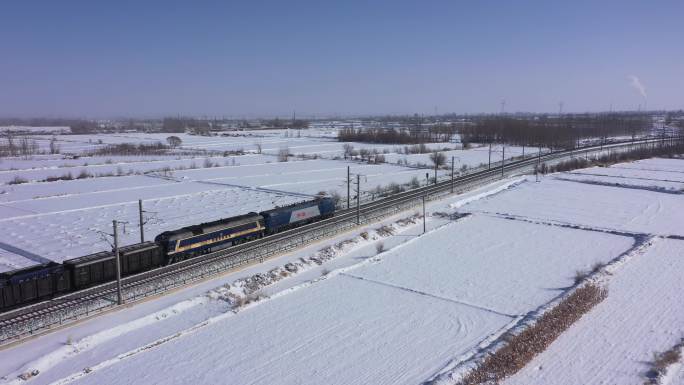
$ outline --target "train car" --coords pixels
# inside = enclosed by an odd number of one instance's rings
[[[116,279],[116,265],[114,252],[109,251],[104,251],[64,261],[64,266],[70,273],[74,288],[77,290],[92,286]],[[121,277],[134,274],[161,266],[164,261],[161,248],[153,242],[145,242],[119,248],[121,269]]]
[[[310,201],[298,203],[269,210],[259,213],[264,217],[264,221],[268,234],[273,234],[287,229],[292,228],[333,216],[335,209],[335,205],[332,198],[325,197]]]
[[[162,249],[167,258],[167,263],[173,263],[194,256],[218,250],[237,244],[262,237],[265,231],[264,222],[262,216],[256,213],[251,213],[243,215],[215,221],[182,228],[178,230],[163,232],[156,237],[155,241]]]
[[[72,287],[69,273],[65,270],[63,266],[53,262],[43,264],[22,269],[0,273],[0,309],[5,310],[24,304],[50,298],[58,294],[70,291]]]

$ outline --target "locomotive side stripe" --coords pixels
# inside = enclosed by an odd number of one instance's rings
[[[253,233],[258,232],[266,228],[261,226],[257,222],[257,226],[256,228],[230,234],[226,236],[215,238],[209,240],[191,244],[187,246],[181,247],[179,245],[182,240],[177,240],[176,247],[175,251],[167,253],[170,255],[180,252],[214,243],[215,243],[233,238],[236,238],[244,235]],[[186,239],[193,238],[191,237]]]

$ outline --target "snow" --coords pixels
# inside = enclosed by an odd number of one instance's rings
[[[684,240],[658,240],[644,255],[638,256],[613,273],[608,282],[608,297],[566,331],[543,353],[535,358],[521,371],[506,381],[506,385],[523,384],[631,384],[643,383],[654,353],[668,350],[680,341],[684,319],[681,304],[681,294],[684,289],[684,280],[681,273],[684,269]]]
[[[468,206],[467,210],[471,212],[483,212],[506,216],[517,216],[534,221],[551,221],[561,224],[573,224],[617,230],[651,234],[684,236],[684,228],[681,224],[681,214],[684,210],[684,198],[680,195],[614,186],[602,186],[561,180],[569,173],[560,173],[545,177],[541,183],[526,183],[496,199],[482,200]],[[669,182],[661,182],[654,180],[651,184],[655,186],[667,186]],[[679,161],[683,169],[684,162]],[[641,166],[648,163],[641,161]]]
[[[216,157],[157,157],[140,157],[136,158],[129,156],[85,157],[77,159],[51,160],[32,159],[28,160],[19,160],[15,158],[2,162],[11,168],[0,171],[0,182],[7,183],[18,176],[29,181],[42,181],[49,177],[59,177],[69,174],[75,179],[80,173],[85,172],[93,176],[141,173],[157,171],[167,168],[174,170],[190,168],[203,168],[208,160],[213,166],[237,166],[272,163],[276,162],[276,158],[272,156],[249,154],[240,156]],[[18,169],[11,169],[16,166],[25,167]]]
[[[451,165],[451,158],[454,157],[455,167],[457,170],[464,165],[471,167],[477,167],[481,165],[487,165],[489,161],[489,147],[485,145],[481,145],[465,150],[460,149],[447,151],[443,152],[447,161],[447,165]],[[423,154],[412,154],[408,155],[402,154],[392,153],[385,156],[387,162],[392,163],[396,163],[399,161],[412,165],[417,165],[421,164],[428,165],[432,165],[429,153]],[[508,159],[522,156],[522,147],[518,146],[505,146],[505,155],[501,144],[492,146],[491,160],[492,164],[500,162],[503,155]],[[528,157],[538,153],[538,148],[534,147],[525,147],[525,156]]]
[[[257,212],[273,207],[303,200],[301,196],[278,195],[254,190],[246,191],[238,188],[209,186],[189,182],[176,184],[164,183],[138,188],[133,187],[100,192],[79,194],[5,204],[0,209],[7,217],[0,219],[0,228],[4,229],[0,236],[0,241],[58,262],[67,259],[111,248],[101,233],[111,233],[111,221],[115,219],[129,223],[121,234],[121,245],[138,242],[138,198],[146,199],[144,203],[147,219],[153,219],[144,226],[148,239],[164,231],[216,219],[229,217],[253,211]]]
[[[234,315],[227,313],[187,338],[181,338],[130,360],[124,361],[84,378],[84,383],[129,383],[131,370],[139,370],[140,366],[154,363],[153,370],[142,372],[136,380],[183,384],[196,381],[199,372],[204,383],[227,383],[254,384],[275,381],[280,384],[295,384],[304,382],[358,384],[396,384],[417,382],[428,372],[436,369],[436,357],[446,358],[457,346],[469,347],[485,336],[488,330],[500,328],[508,321],[504,318],[456,304],[345,277],[339,276],[320,282],[314,287],[289,294],[287,301],[273,300]],[[224,346],[226,350],[219,352],[206,346],[209,340],[213,346]],[[177,359],[179,350],[193,359]],[[321,307],[326,311],[310,311]]]
[[[629,188],[651,188],[661,192],[684,193],[684,168],[681,164],[681,161],[668,159],[652,159],[630,163],[626,163],[610,166],[612,167],[594,167],[586,169],[575,170],[569,173],[562,173],[555,177],[561,179],[609,185],[623,186]]]
[[[171,383],[186,383],[201,373],[203,383],[261,383],[275,380],[280,384],[309,382],[395,384],[420,382],[443,368],[445,364],[478,349],[481,342],[495,337],[512,326],[521,313],[532,311],[554,298],[572,283],[572,271],[615,257],[632,245],[632,238],[603,233],[516,223],[498,218],[477,216],[453,222],[435,219],[428,234],[416,236],[419,224],[395,237],[409,239],[379,255],[357,254],[347,259],[347,264],[317,277],[309,274],[306,281],[280,282],[280,288],[264,291],[269,297],[235,312],[219,312],[189,326],[160,337],[158,329],[167,331],[171,321],[187,326],[185,314],[208,314],[204,307],[216,303],[201,296],[180,307],[193,310],[173,315],[176,321],[164,320],[161,326],[147,324],[151,317],[131,321],[123,335],[118,328],[76,341],[77,355],[69,348],[62,348],[48,357],[57,357],[56,362],[34,361],[29,368],[43,368],[38,379],[88,383],[144,381]],[[490,192],[473,195],[470,200],[506,191],[496,185]],[[489,242],[487,234],[503,234],[497,243]],[[440,204],[442,208],[460,205],[460,199]],[[565,251],[577,244],[585,245],[571,255]],[[146,327],[155,330],[142,338]],[[533,251],[524,248],[537,241]],[[91,369],[87,375],[81,370],[83,366]],[[103,341],[91,348],[91,341]]]
[[[673,368],[676,370],[674,370],[671,378],[669,383],[665,383],[668,385],[684,385],[684,363],[680,363],[677,368]]]
[[[18,126],[13,125],[9,126],[0,126],[0,132],[15,131],[21,133],[48,133],[65,134],[71,132],[71,128],[67,126]]]
[[[138,242],[137,200],[142,198],[147,215],[146,236],[149,240],[161,232],[252,211],[262,211],[273,207],[307,199],[320,192],[337,193],[346,199],[348,166],[353,174],[361,174],[362,200],[376,198],[376,189],[393,183],[406,184],[415,179],[424,184],[426,170],[389,164],[375,164],[327,159],[301,160],[292,157],[289,162],[277,162],[276,152],[286,143],[293,153],[311,154],[328,151],[329,156],[341,156],[343,143],[320,137],[285,138],[282,131],[240,132],[234,136],[204,137],[181,134],[185,148],[198,150],[210,148],[239,149],[248,144],[262,143],[264,153],[235,156],[160,155],[132,156],[88,156],[77,159],[66,159],[56,155],[40,155],[29,159],[9,158],[0,163],[0,182],[6,182],[0,189],[0,242],[57,262],[111,248],[105,238],[114,219],[129,223],[121,239],[123,245]],[[128,134],[124,135],[57,135],[60,143],[76,153],[112,143],[150,143],[165,139],[165,134]],[[0,271],[32,265],[33,261],[12,255],[5,259],[0,254]],[[83,172],[94,178],[40,182],[50,177],[70,176],[76,179]],[[29,183],[7,184],[16,177],[27,179]],[[38,140],[49,141],[50,136],[32,136]],[[207,160],[215,167],[204,167]],[[446,177],[446,171],[440,171],[440,177]],[[391,146],[375,146],[382,150]]]
[[[656,234],[667,229],[681,229],[681,219],[667,211],[677,210],[678,201],[660,200],[665,209],[651,214],[630,207],[641,201],[681,196],[656,192],[585,184],[560,180],[555,174],[537,183],[530,177],[509,178],[474,192],[430,203],[427,212],[469,212],[473,215],[453,221],[434,214],[427,222],[428,232],[422,235],[422,223],[402,227],[383,239],[386,251],[378,254],[374,246],[380,239],[377,225],[340,236],[183,290],[39,338],[0,352],[0,375],[13,384],[18,374],[36,369],[41,372],[30,383],[119,383],[142,382],[171,383],[360,383],[387,384],[421,383],[465,363],[525,318],[550,305],[572,287],[576,270],[590,270],[595,264],[619,260],[606,278],[610,297],[577,323],[549,349],[562,342],[570,345],[540,355],[541,364],[528,364],[519,383],[561,383],[571,368],[570,383],[594,383],[590,375],[595,372],[608,378],[638,379],[653,351],[669,349],[678,340],[682,314],[677,303],[682,286],[682,240],[658,239],[643,255],[634,251],[643,234]],[[257,290],[262,299],[240,307],[229,301],[226,291],[240,294],[246,278],[280,268],[287,263],[313,261],[326,255],[320,267],[310,263],[296,273]],[[353,239],[329,254],[325,248]],[[212,180],[211,170],[195,171]],[[548,377],[533,381],[548,371]]]
[[[608,234],[514,222],[503,219],[475,215],[462,223],[448,225],[425,236],[424,242],[417,242],[405,247],[393,258],[353,274],[361,278],[388,285],[416,290],[447,298],[485,310],[515,316],[520,315],[554,298],[564,289],[572,285],[575,271],[589,268],[596,262],[607,262],[629,248],[634,242],[630,238]],[[534,249],[530,249],[529,244],[534,244]]]

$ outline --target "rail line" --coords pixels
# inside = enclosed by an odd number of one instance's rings
[[[128,303],[137,301],[189,283],[210,277],[242,265],[259,261],[352,228],[415,207],[424,197],[435,199],[442,195],[465,190],[514,172],[523,172],[542,162],[554,161],[595,152],[662,142],[660,138],[645,139],[582,147],[570,150],[552,151],[545,154],[538,154],[488,169],[438,182],[434,184],[395,194],[388,197],[361,204],[358,213],[356,208],[338,210],[333,217],[292,229],[257,240],[189,259],[170,265],[122,278],[122,288]],[[9,311],[0,315],[0,346],[5,345],[60,326],[116,307],[116,282],[110,282]],[[679,141],[684,137],[675,137]]]

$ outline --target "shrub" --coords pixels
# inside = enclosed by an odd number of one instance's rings
[[[124,143],[108,145],[104,147],[93,150],[90,154],[97,155],[138,155],[161,154],[168,153],[169,147],[159,142],[154,143],[142,143],[138,144],[132,143]]]
[[[410,183],[410,187],[413,188],[418,188],[420,187],[420,183],[418,177],[414,176],[411,180]]]
[[[673,349],[665,352],[659,353],[654,353],[653,366],[657,369],[664,371],[669,366],[679,361],[681,357],[681,353],[679,349]]]
[[[586,271],[582,270],[577,270],[575,273],[574,280],[574,284],[576,285],[580,283],[589,276],[590,273]]]
[[[84,169],[78,174],[77,179],[84,179],[92,177],[92,176],[88,171]]]
[[[19,176],[15,176],[12,180],[7,183],[10,185],[14,185],[26,183],[29,181]]]
[[[659,353],[653,353],[653,359],[651,363],[651,369],[646,374],[647,379],[644,383],[644,385],[656,385],[661,383],[663,376],[665,376],[670,366],[680,361],[681,357],[682,349],[684,346],[684,337],[680,341],[680,342],[667,351]]]
[[[290,155],[289,150],[287,147],[284,147],[279,150],[277,155],[279,163],[280,162],[287,162]]]
[[[377,244],[376,242],[375,248],[378,255],[384,251],[384,244],[383,242],[379,242]]]
[[[405,191],[404,187],[396,183],[392,182],[388,187],[389,192],[392,194],[397,194],[401,192]]]

